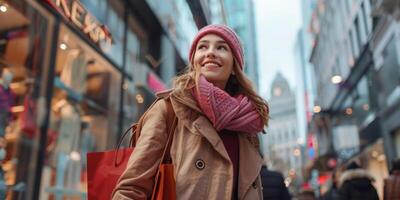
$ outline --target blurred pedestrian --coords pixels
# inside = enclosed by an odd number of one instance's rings
[[[323,196],[322,194],[321,200],[340,200],[339,193],[337,185],[337,169],[334,169],[331,176],[332,182],[331,187],[329,189]]]
[[[339,184],[339,191],[340,199],[347,200],[379,200],[379,198],[376,190],[372,184],[373,181],[375,181],[373,177],[365,170],[360,167],[356,162],[349,163],[349,165],[340,177]]]
[[[173,90],[158,95],[165,99],[157,101],[153,107],[147,111],[139,139],[125,171],[122,175],[113,193],[113,199],[148,199],[151,195],[154,183],[154,179],[167,138],[166,121],[168,100],[171,104],[178,120],[174,133],[170,152],[175,174],[177,199],[262,199],[262,191],[260,173],[262,162],[261,154],[258,150],[259,144],[257,133],[261,132],[268,121],[269,115],[267,103],[257,94],[250,81],[244,73],[244,56],[242,47],[238,37],[232,29],[224,25],[210,25],[201,29],[193,41],[189,54],[189,65],[184,73],[175,78]]]
[[[315,194],[313,190],[311,189],[302,189],[297,196],[297,200],[317,200],[315,196]]]
[[[390,171],[390,175],[384,182],[384,200],[400,200],[400,159],[396,159],[398,160],[393,161],[392,165],[392,169]]]
[[[284,182],[284,178],[280,172],[268,170],[267,166],[264,164],[262,167],[261,172],[261,176],[263,191],[263,199],[266,200],[290,200],[291,198],[287,188]]]

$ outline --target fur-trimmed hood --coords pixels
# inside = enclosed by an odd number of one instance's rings
[[[351,169],[346,171],[341,175],[339,180],[338,185],[340,188],[343,184],[343,183],[349,180],[351,180],[359,178],[364,178],[368,179],[372,182],[376,181],[375,180],[373,176],[370,173],[363,169]]]

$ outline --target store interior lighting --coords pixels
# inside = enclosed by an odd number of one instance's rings
[[[321,107],[319,106],[314,106],[314,110],[313,108],[314,113],[318,113],[321,112]]]
[[[370,110],[369,109],[369,105],[367,104],[363,104],[363,109],[366,111]]]
[[[65,50],[69,47],[64,43],[61,43],[59,47],[61,48],[59,49]]]
[[[331,81],[333,84],[338,84],[342,82],[342,77],[339,75],[334,75],[336,76],[332,76]]]
[[[3,3],[1,3],[0,6],[0,11],[5,13],[6,12],[8,11],[7,4]]]
[[[142,104],[144,101],[144,99],[142,95],[141,94],[137,94],[136,97],[137,102],[140,104]]]
[[[71,160],[78,161],[81,159],[80,153],[76,151],[72,151],[70,154],[70,156],[69,156]]]
[[[348,115],[352,115],[353,111],[353,109],[351,108],[347,108],[345,111],[346,114]]]

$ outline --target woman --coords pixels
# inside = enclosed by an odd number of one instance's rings
[[[161,94],[166,97],[171,103],[178,120],[175,130],[170,152],[174,169],[177,199],[262,199],[262,189],[259,175],[262,164],[262,159],[258,150],[258,140],[256,134],[261,131],[268,121],[268,107],[266,102],[257,95],[243,72],[244,64],[243,51],[237,35],[229,27],[222,25],[209,25],[200,30],[192,43],[189,55],[190,64],[185,72],[174,80],[174,90]],[[140,137],[128,164],[127,170],[122,175],[113,194],[113,199],[145,199],[150,197],[159,160],[167,140],[166,126],[167,106],[165,101],[159,101],[147,112]]]

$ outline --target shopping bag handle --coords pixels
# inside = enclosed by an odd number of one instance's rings
[[[123,140],[127,134],[137,126],[137,123],[134,124],[128,128],[122,136],[116,148],[116,150],[114,162],[114,167],[116,167],[121,163],[118,163],[118,153],[120,149],[121,143],[122,145]],[[132,134],[135,134],[136,130],[135,132]]]
[[[122,136],[119,141],[116,147],[117,151],[119,150],[122,143],[125,137],[131,131],[129,130],[133,130],[131,139],[130,140],[130,147],[134,147],[136,145],[136,141],[139,135],[136,133],[140,133],[140,130],[143,123],[144,118],[150,108],[154,106],[156,102],[163,98],[157,98],[150,106],[144,114],[142,115],[137,123],[135,123],[128,128]]]
[[[130,147],[135,147],[138,139],[140,135],[141,127],[142,129],[144,119],[147,113],[159,100],[163,99],[166,101],[167,107],[167,123],[168,135],[167,144],[164,149],[161,162],[160,164],[165,161],[164,160],[167,155],[167,160],[170,160],[170,155],[165,153],[170,151],[169,150],[171,145],[170,140],[171,133],[174,131],[176,126],[177,120],[176,116],[171,104],[170,100],[164,99],[166,98],[159,97],[154,101],[146,111],[140,118],[138,122],[133,124],[130,128],[128,128],[122,136],[117,145],[116,150],[114,164],[116,166],[118,166],[118,153],[121,145],[126,135],[132,130],[132,135],[129,144]],[[168,119],[173,119],[173,121],[172,126],[169,126]]]

